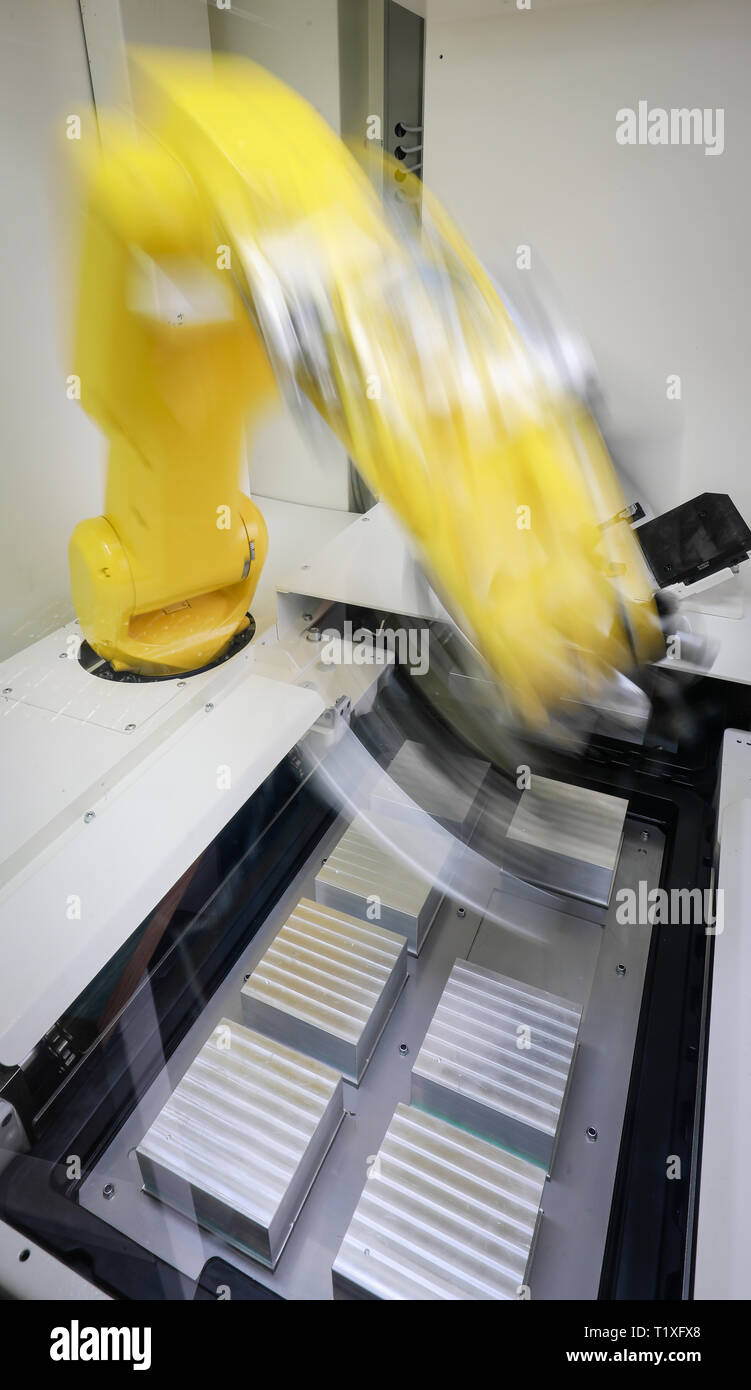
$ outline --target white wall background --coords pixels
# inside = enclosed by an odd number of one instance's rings
[[[0,435],[3,499],[0,527],[0,660],[72,617],[67,556],[69,535],[80,518],[99,514],[103,505],[105,442],[76,401],[67,400],[73,283],[66,213],[65,116],[92,117],[91,79],[100,104],[127,99],[123,42],[175,44],[210,52],[209,8],[205,0],[84,0],[87,53],[78,0],[3,0],[0,22],[0,185],[4,191],[0,228]],[[339,110],[335,0],[255,0],[246,7],[239,0],[225,29],[226,12],[210,11],[217,46],[250,53],[292,83],[338,128]],[[347,471],[343,452],[332,442],[331,456],[321,464],[290,422],[282,417],[268,428],[252,454],[251,487],[257,493],[346,509]]]
[[[480,0],[429,0],[426,44],[425,181],[442,198],[490,268],[520,244],[528,243],[590,341],[605,388],[616,455],[658,510],[706,490],[728,491],[751,523],[751,470],[748,459],[751,412],[751,362],[749,357],[751,192],[748,170],[751,145],[751,4],[746,0],[661,0],[533,1],[529,12]],[[643,99],[652,106],[725,108],[725,153],[708,158],[700,147],[625,147],[615,143],[616,111]],[[665,382],[671,372],[682,377],[682,401],[667,401]]]
[[[5,0],[0,21],[0,184],[4,211],[0,220],[0,432],[3,502],[0,535],[0,657],[9,655],[71,616],[67,558],[68,537],[79,518],[100,511],[103,451],[98,432],[76,403],[66,398],[66,337],[61,319],[61,290],[65,273],[61,248],[61,210],[57,201],[65,143],[65,116],[91,112],[91,95],[77,0]]]
[[[215,52],[228,52],[253,59],[296,90],[340,134],[339,67],[337,0],[247,0],[234,0],[230,9],[209,8],[209,19],[212,47]],[[323,444],[313,447],[287,412],[275,414],[249,442],[248,465],[251,488],[256,495],[336,509],[348,508],[348,460],[345,452],[333,437],[323,434]]]

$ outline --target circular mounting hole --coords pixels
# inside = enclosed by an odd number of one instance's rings
[[[597,1129],[593,1126],[588,1126],[586,1130],[586,1137],[588,1142],[595,1143],[598,1137],[598,1133]]]
[[[408,1045],[403,1041],[399,1046],[399,1051],[400,1055],[405,1056],[408,1054],[409,1050]]]
[[[26,1262],[29,1258],[31,1253],[30,1249],[26,1248],[19,1253],[19,1262]]]

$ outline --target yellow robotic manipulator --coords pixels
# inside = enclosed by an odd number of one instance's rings
[[[87,171],[76,359],[83,404],[110,438],[105,515],[77,526],[70,547],[73,598],[90,646],[117,669],[159,676],[197,668],[221,656],[244,625],[268,545],[263,518],[237,486],[244,426],[275,401],[277,388],[311,404],[343,444],[372,489],[400,518],[437,590],[523,719],[539,724],[560,697],[584,698],[613,673],[656,655],[664,646],[639,548],[621,513],[625,502],[595,423],[571,387],[542,371],[493,286],[444,214],[409,178],[399,184],[402,203],[388,211],[359,164],[309,105],[259,67],[232,57],[213,61],[146,50],[130,55],[140,130],[104,125],[103,152]],[[423,205],[420,220],[406,205],[412,197]]]

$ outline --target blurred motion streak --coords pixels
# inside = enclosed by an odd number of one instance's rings
[[[439,596],[493,674],[521,722],[540,727],[560,700],[586,700],[621,672],[664,654],[664,642],[640,550],[622,511],[625,501],[593,417],[567,381],[553,379],[513,322],[495,288],[438,204],[408,174],[382,202],[364,171],[314,110],[276,79],[244,59],[216,58],[212,66],[189,56],[144,50],[131,54],[140,130],[104,126],[103,151],[88,173],[77,348],[82,403],[111,439],[105,516],[78,524],[70,548],[74,603],[88,642],[116,668],[160,675],[193,669],[219,657],[243,626],[266,552],[266,530],[258,509],[237,489],[243,422],[274,402],[277,388],[310,419],[311,404],[350,454],[371,490],[400,517]]]

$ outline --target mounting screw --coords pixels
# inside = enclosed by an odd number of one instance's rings
[[[303,622],[308,623],[312,622],[313,614],[309,612],[303,612],[301,616]]]
[[[641,832],[641,836],[640,837],[642,841],[648,841],[649,837],[649,832],[645,830]]]
[[[85,812],[83,819],[84,823],[87,824],[91,822],[95,819],[96,813],[92,810]]]
[[[625,964],[619,962],[616,967],[616,974],[622,977],[627,973]]]
[[[403,1041],[399,1046],[399,1051],[400,1055],[405,1056],[407,1055],[409,1050],[408,1045]]]
[[[310,568],[310,564],[308,563],[304,563],[299,567],[303,570],[309,570]]]
[[[463,919],[466,915],[466,908],[463,906],[457,906],[457,916]]]
[[[246,983],[250,978],[251,971],[243,975],[243,982]]]
[[[214,708],[213,702],[208,702],[205,706],[205,712],[210,713]]]
[[[177,684],[176,688],[181,689],[185,687],[187,683],[185,680],[181,680],[177,682]]]
[[[363,523],[364,522],[368,522],[372,519],[367,515],[364,515],[362,518]]]
[[[597,1141],[598,1135],[597,1129],[593,1126],[588,1126],[585,1133],[588,1142],[593,1143]]]
[[[306,639],[310,642],[319,642],[321,639],[321,635],[320,630],[316,627],[311,627],[306,634]]]
[[[12,693],[12,687],[8,686],[8,687],[3,688],[2,693],[5,695]]]
[[[108,1182],[103,1186],[102,1193],[103,1197],[108,1200],[112,1198],[115,1194],[115,1186],[112,1182]]]
[[[125,727],[125,733],[132,733],[136,728],[136,723],[128,723]]]
[[[67,659],[68,655],[67,652],[61,652],[59,655],[59,659]]]

